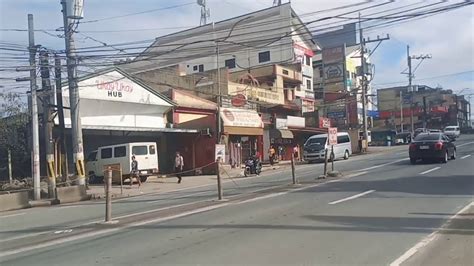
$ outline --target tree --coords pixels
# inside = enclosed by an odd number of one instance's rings
[[[22,99],[20,94],[11,92],[5,93],[0,91],[0,159],[0,179],[4,179],[8,177],[7,170],[8,160],[7,158],[8,150],[11,150],[14,177],[24,177],[30,174],[31,162],[29,145],[28,144],[28,135],[29,115],[25,111],[26,104]]]

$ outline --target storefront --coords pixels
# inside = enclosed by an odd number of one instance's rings
[[[250,155],[257,155],[262,159],[263,149],[263,123],[261,118],[257,112],[253,110],[233,108],[224,108],[220,111],[220,115],[223,122],[223,129],[221,143],[226,144],[226,153],[225,162],[233,166],[238,166],[246,160]]]
[[[83,133],[83,148],[84,156],[101,146],[135,142],[156,142],[158,149],[159,171],[165,171],[170,167],[170,163],[166,159],[169,155],[168,138],[180,134],[191,137],[198,134],[200,130],[184,128],[175,128],[170,125],[167,115],[175,105],[171,99],[162,94],[118,68],[111,68],[80,78],[78,83],[80,100],[80,114]],[[64,114],[65,119],[66,133],[70,134],[71,121],[69,110],[69,91],[67,86],[62,88],[63,102],[66,108]],[[67,161],[72,162],[71,154]],[[56,117],[55,124],[60,123]]]
[[[277,153],[279,160],[291,160],[291,156],[294,145],[294,136],[292,132],[288,130],[287,123],[287,119],[279,118],[275,118],[275,128],[268,129],[268,142],[266,138],[265,141],[269,143],[267,151],[272,145]],[[268,153],[266,157],[268,159]],[[267,136],[267,134],[264,135]]]

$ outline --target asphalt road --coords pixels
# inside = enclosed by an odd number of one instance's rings
[[[95,223],[103,219],[104,204],[100,201],[77,204],[62,207],[40,208],[13,212],[0,216],[0,265],[94,265],[225,264],[387,265],[393,263],[409,263],[410,254],[424,248],[418,244],[436,233],[442,234],[447,232],[473,239],[474,224],[453,223],[444,230],[439,230],[451,217],[473,201],[474,185],[474,136],[463,136],[458,141],[458,158],[445,164],[438,163],[410,165],[407,156],[407,147],[399,147],[388,153],[353,157],[349,161],[336,161],[336,169],[346,174],[344,178],[316,182],[315,178],[322,173],[322,165],[303,165],[296,168],[300,186],[285,186],[292,179],[288,168],[275,173],[254,178],[240,179],[225,184],[224,189],[228,201],[220,202],[211,201],[215,196],[215,187],[211,186],[164,194],[148,195],[116,201],[113,205],[113,214],[120,222],[115,225],[100,225]],[[472,254],[466,260],[473,259]]]

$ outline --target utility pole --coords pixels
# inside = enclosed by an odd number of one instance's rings
[[[415,93],[413,89],[412,82],[413,76],[414,78],[414,73],[416,70],[420,65],[424,59],[430,59],[432,55],[426,55],[414,56],[410,55],[410,48],[408,44],[407,47],[407,55],[408,73],[402,72],[402,74],[408,74],[408,91],[410,94],[410,115],[411,131],[412,137],[414,134],[414,120],[413,101]],[[421,59],[421,62],[416,66],[414,70],[412,70],[412,61],[413,59],[417,59],[415,60]]]
[[[222,101],[221,96],[220,72],[219,59],[219,43],[216,37],[214,28],[215,24],[213,23],[214,38],[215,42],[216,50],[216,57],[217,79],[217,87],[218,91],[217,102],[217,135],[216,144],[220,144],[221,134],[221,119],[220,117]],[[222,182],[220,172],[220,160],[216,162],[217,166],[216,170],[217,172],[217,179],[218,195],[218,199],[221,200],[223,199],[223,195]]]
[[[65,131],[64,112],[62,91],[61,76],[61,60],[57,54],[55,56],[55,77],[56,91],[57,111],[59,123],[60,137],[60,150],[61,152],[60,157],[61,165],[60,169],[62,169],[61,173],[62,177],[62,182],[66,182],[69,174],[68,169],[68,156],[67,143],[65,135]]]
[[[30,74],[31,103],[32,135],[32,172],[33,180],[34,200],[41,200],[40,174],[39,146],[39,131],[37,97],[36,70],[36,56],[37,48],[35,44],[34,35],[34,28],[33,15],[28,13],[28,22],[29,44],[29,52]]]
[[[76,173],[76,177],[79,185],[85,185],[85,174],[84,163],[83,144],[82,129],[80,115],[80,102],[79,91],[77,81],[77,61],[73,33],[74,35],[73,23],[70,23],[70,17],[77,19],[76,14],[68,14],[68,10],[72,10],[67,4],[67,0],[61,0],[64,24],[64,30],[67,64],[68,82],[69,92],[71,125],[72,135],[73,157]]]
[[[404,130],[403,126],[404,126],[403,122],[404,124],[403,117],[403,93],[404,92],[400,91],[400,124],[401,132],[402,134]]]
[[[408,88],[408,93],[410,93],[410,117],[411,131],[411,135],[414,136],[414,124],[413,103],[414,93],[412,87],[412,79],[413,75],[412,74],[412,70],[411,59],[409,49],[410,48],[408,44],[407,46],[407,52],[408,72],[408,77],[409,81]]]
[[[207,8],[206,0],[197,0],[197,3],[200,7],[201,5],[201,13],[200,22],[200,26],[208,24],[207,23],[207,18],[211,17],[210,16],[210,10],[211,9]]]
[[[423,96],[423,128],[426,128],[427,124],[427,111],[426,100],[426,96]]]
[[[372,40],[365,40],[363,36],[363,30],[361,24],[361,14],[359,13],[359,40],[361,48],[361,72],[360,74],[362,78],[361,80],[362,96],[361,94],[363,110],[362,116],[363,114],[363,141],[364,139],[368,149],[368,136],[367,113],[367,91],[370,81],[367,80],[367,74],[370,74],[368,65],[366,61],[365,54],[366,47],[365,46],[367,43],[376,42],[380,43],[385,40],[390,40],[388,35],[384,38],[377,37],[376,39]]]
[[[47,51],[41,49],[40,54],[40,73],[42,81],[43,101],[43,119],[44,141],[46,153],[47,171],[48,181],[48,190],[49,198],[55,198],[56,180],[56,174],[54,162],[54,148],[52,132],[53,128],[52,119],[52,113],[51,104],[54,102],[50,78],[49,55]]]

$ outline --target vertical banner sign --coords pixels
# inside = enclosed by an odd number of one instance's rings
[[[328,128],[328,137],[329,145],[336,145],[337,143],[337,128],[333,127],[329,127],[331,128]]]
[[[223,144],[216,144],[215,147],[215,161],[225,162],[225,145]]]

